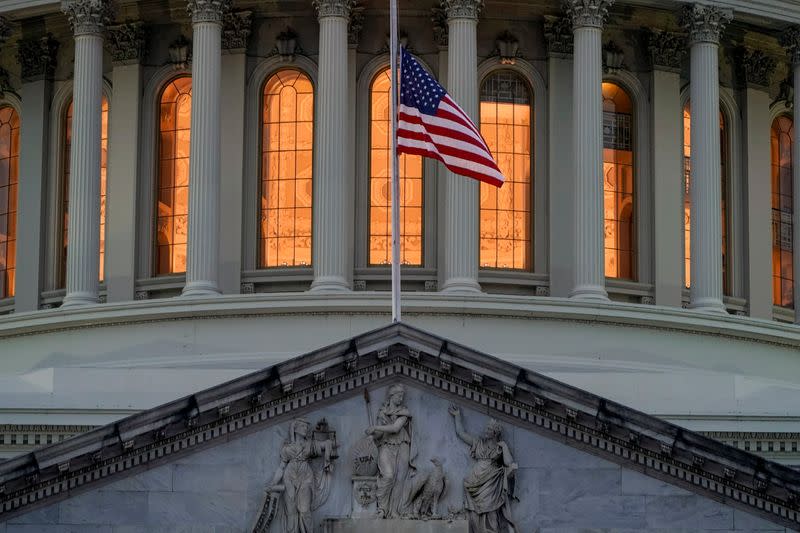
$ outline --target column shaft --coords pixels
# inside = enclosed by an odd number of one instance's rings
[[[443,283],[441,288],[442,292],[479,292],[478,275],[478,243],[479,231],[478,206],[479,184],[474,180],[446,171],[445,178],[443,244]],[[477,50],[476,34],[477,28],[477,14],[476,17],[449,18],[448,61],[448,92],[474,122],[478,123]]]
[[[62,307],[67,307],[97,303],[99,282],[100,173],[101,155],[102,87],[103,39],[99,33],[88,33],[75,36],[75,61],[70,179],[69,188],[69,209],[66,277],[66,293]]]
[[[186,284],[183,290],[183,296],[205,296],[219,294],[218,284],[220,160],[221,32],[221,22],[206,20],[193,23],[192,104],[187,259]]]
[[[310,289],[320,291],[345,291],[350,289],[349,257],[353,253],[347,235],[347,217],[351,215],[347,210],[347,195],[352,192],[348,186],[347,171],[348,167],[346,126],[348,122],[348,25],[346,16],[335,15],[320,16],[319,73],[317,99],[317,138],[314,185],[314,208],[313,251],[314,281]]]
[[[690,189],[691,211],[691,270],[690,303],[691,307],[699,310],[724,312],[722,274],[721,184],[719,114],[718,47],[716,43],[701,41],[693,44],[691,48],[691,170]]]
[[[570,294],[572,298],[607,300],[607,294],[604,287],[603,198],[602,149],[602,85],[601,28],[592,26],[582,26],[574,29],[574,62],[573,67],[574,99],[573,130],[576,184],[575,195],[575,249],[574,286]]]

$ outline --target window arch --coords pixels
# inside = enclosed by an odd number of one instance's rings
[[[370,203],[369,216],[369,265],[385,265],[391,263],[391,193],[390,172],[392,162],[390,144],[391,125],[390,120],[390,100],[391,78],[389,68],[385,68],[374,77],[370,89],[370,169],[369,192]],[[401,154],[399,161],[400,183],[400,228],[401,264],[411,266],[423,266],[423,172],[422,157],[417,155]]]
[[[774,119],[771,130],[772,232],[773,236],[772,259],[773,285],[773,303],[780,306],[794,308],[793,291],[793,244],[792,240],[793,226],[792,220],[793,212],[793,193],[792,170],[793,166],[792,149],[794,132],[792,116],[782,115]]]
[[[636,279],[635,223],[634,165],[633,104],[631,97],[623,88],[613,82],[602,82],[603,110],[603,150],[604,172],[604,235],[605,273],[606,277],[632,280]]]
[[[522,76],[512,70],[500,70],[489,75],[481,85],[480,98],[480,130],[507,181],[503,187],[499,188],[484,183],[480,183],[480,254],[479,263],[482,268],[532,270],[532,195],[531,191],[532,139],[531,132],[533,105],[533,95],[529,86]]]
[[[690,189],[691,169],[691,119],[690,102],[686,102],[683,113],[684,174],[683,178],[684,186],[684,272],[684,281],[686,288],[690,287],[691,265],[690,259],[691,251],[691,237],[690,233],[691,221]],[[728,201],[728,182],[729,178],[728,163],[728,148],[726,119],[724,114],[720,109],[719,117],[721,157],[721,199],[722,261],[723,290],[725,294],[729,294],[728,271],[728,211],[727,207]]]
[[[19,145],[20,122],[18,114],[12,106],[1,106],[0,111],[0,299],[14,296],[15,286],[17,199],[19,160]]]
[[[304,73],[295,69],[283,69],[272,75],[265,83],[263,92],[262,125],[262,158],[260,187],[259,268],[309,266],[312,260],[313,139],[314,93],[310,78]]]
[[[157,193],[156,208],[156,275],[161,275],[186,272],[186,251],[188,228],[188,212],[190,131],[192,96],[191,77],[185,75],[173,79],[164,88],[160,97],[159,120],[159,136]]]
[[[72,132],[73,102],[71,99],[65,115],[65,132],[62,161],[64,161],[62,187],[62,251],[61,256],[60,279],[62,288],[66,285],[66,265],[68,249],[69,201],[69,189],[71,166],[71,150]],[[99,260],[99,280],[104,281],[106,201],[107,165],[108,128],[109,106],[108,99],[103,94],[102,101],[101,126],[101,157],[100,180],[100,237]]]

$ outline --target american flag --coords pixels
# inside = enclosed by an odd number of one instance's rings
[[[504,182],[504,178],[480,132],[466,114],[451,98],[437,81],[431,77],[409,52],[402,48],[401,53],[400,99],[397,136],[398,152],[419,155],[440,160],[452,172],[500,187]]]

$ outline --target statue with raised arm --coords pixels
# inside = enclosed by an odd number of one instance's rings
[[[495,420],[490,421],[481,436],[472,436],[465,431],[460,409],[452,404],[447,411],[453,416],[457,436],[470,447],[470,457],[475,461],[470,473],[464,478],[464,504],[469,520],[470,533],[515,533],[519,531],[512,520],[509,501],[513,498],[513,476],[517,468],[507,443],[502,440],[502,426]]]
[[[290,426],[290,436],[280,449],[280,464],[267,488],[268,497],[263,514],[268,513],[267,508],[272,507],[271,513],[274,517],[277,505],[274,501],[277,495],[282,495],[283,527],[280,531],[287,533],[313,533],[312,512],[326,501],[330,491],[330,484],[335,447],[335,434],[328,430],[327,422],[323,420],[317,425],[317,430],[312,434],[310,422],[301,418],[293,421]],[[261,518],[255,530],[260,532],[259,526],[263,521],[263,530],[267,530],[272,517],[265,518],[262,522]],[[322,458],[322,468],[315,473],[312,462],[316,458]],[[325,438],[315,438],[317,432]]]
[[[410,412],[404,403],[405,395],[405,387],[399,383],[389,388],[387,396],[378,413],[376,424],[367,428],[366,433],[373,437],[378,448],[378,474],[376,496],[379,518],[401,518],[407,511],[405,483],[410,470],[414,469],[412,447],[412,418]]]

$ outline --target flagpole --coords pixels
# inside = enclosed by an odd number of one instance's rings
[[[397,150],[398,104],[399,93],[398,88],[398,27],[397,0],[390,0],[390,55],[391,89],[390,109],[391,119],[391,207],[392,229],[392,264],[391,268],[392,278],[392,323],[401,321],[400,239],[400,197],[399,162]]]

